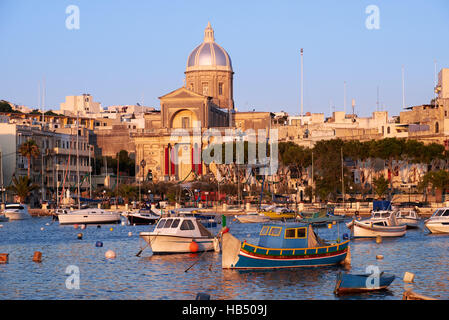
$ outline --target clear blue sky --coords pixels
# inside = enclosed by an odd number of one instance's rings
[[[304,111],[330,113],[330,102],[339,110],[343,110],[344,82],[347,81],[347,109],[349,113],[352,97],[356,102],[356,113],[365,117],[376,110],[377,90],[379,85],[381,105],[392,115],[399,114],[402,104],[402,64],[405,69],[405,92],[407,105],[427,104],[433,96],[434,64],[436,59],[438,69],[449,66],[449,0],[413,1],[398,0],[340,1],[252,1],[202,1],[106,1],[96,0],[82,1],[70,0],[48,1],[0,0],[0,98],[16,103],[36,107],[38,103],[38,85],[45,77],[46,89],[46,109],[58,109],[65,96],[89,93],[104,106],[142,102],[146,105],[159,107],[158,97],[182,86],[187,56],[202,41],[204,28],[209,20],[214,28],[216,42],[225,48],[231,56],[234,70],[234,98],[238,110],[281,111],[298,114],[300,109],[300,48],[304,48]],[[380,30],[367,30],[365,8],[372,3],[380,8]],[[67,5],[76,4],[80,10],[80,30],[68,30],[65,25]]]

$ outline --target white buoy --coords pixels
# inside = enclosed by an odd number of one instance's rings
[[[86,225],[84,224],[83,223],[80,227],[80,229],[84,230],[85,228],[86,230]]]
[[[41,227],[40,230],[43,231],[44,229],[44,227]]]
[[[414,274],[409,272],[405,272],[404,274],[403,281],[406,282],[414,282],[414,278],[415,276]]]
[[[123,222],[122,220],[121,225],[124,226],[125,224],[124,220]]]
[[[116,257],[116,253],[112,250],[108,250],[107,252],[106,250],[105,257],[108,259],[115,259]]]
[[[51,224],[47,223],[44,225],[48,226]]]
[[[128,236],[132,236],[132,232],[128,232]]]

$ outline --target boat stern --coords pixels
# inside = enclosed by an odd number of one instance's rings
[[[237,263],[239,259],[239,254],[241,246],[241,242],[236,238],[228,232],[222,235],[222,268],[227,269],[234,268]]]

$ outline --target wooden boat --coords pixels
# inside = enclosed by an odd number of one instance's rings
[[[154,254],[185,253],[200,252],[204,251],[219,250],[219,244],[218,239],[213,236],[210,231],[205,228],[199,220],[194,217],[176,216],[173,217],[161,218],[153,231],[149,232],[142,232],[138,235],[147,242],[151,248]]]
[[[420,219],[418,214],[417,214],[415,210],[399,210],[396,214],[396,219],[399,225],[400,224],[404,224],[409,228],[418,228]]]
[[[443,208],[439,208],[434,212],[430,218],[425,221],[424,226],[428,229],[430,233],[441,234],[445,234],[449,233],[449,207],[445,207]]]
[[[276,207],[272,208],[267,208],[259,212],[261,213],[268,217],[272,220],[276,220],[295,219],[297,215],[296,211],[283,207]]]
[[[265,223],[270,221],[270,218],[267,216],[263,214],[255,212],[251,213],[249,213],[242,215],[235,215],[235,218],[241,223]]]
[[[341,272],[337,275],[336,285],[334,291],[336,295],[340,294],[351,293],[368,292],[386,289],[394,280],[396,276],[381,273],[377,276],[374,274],[345,274]]]
[[[222,269],[271,269],[305,267],[322,266],[338,264],[344,261],[349,251],[349,241],[337,243],[327,243],[316,235],[311,224],[306,224],[295,223],[291,224],[270,224],[262,226],[258,245],[249,244],[245,241],[241,242],[231,234],[227,232],[222,235]]]
[[[354,220],[345,225],[352,231],[354,237],[375,237],[379,236],[386,237],[399,237],[405,235],[406,231],[406,225],[399,225],[396,220],[394,213],[392,213],[389,218],[382,218],[368,219],[360,221]]]

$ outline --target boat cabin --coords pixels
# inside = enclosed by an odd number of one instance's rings
[[[153,233],[162,234],[170,234],[182,236],[209,237],[214,237],[196,218],[190,217],[179,217],[161,218],[155,228]]]
[[[271,225],[264,225],[259,234],[259,246],[269,248],[305,248],[316,247],[326,245],[324,241],[317,236],[313,230],[311,225],[298,224],[284,225],[279,225],[273,224]]]

